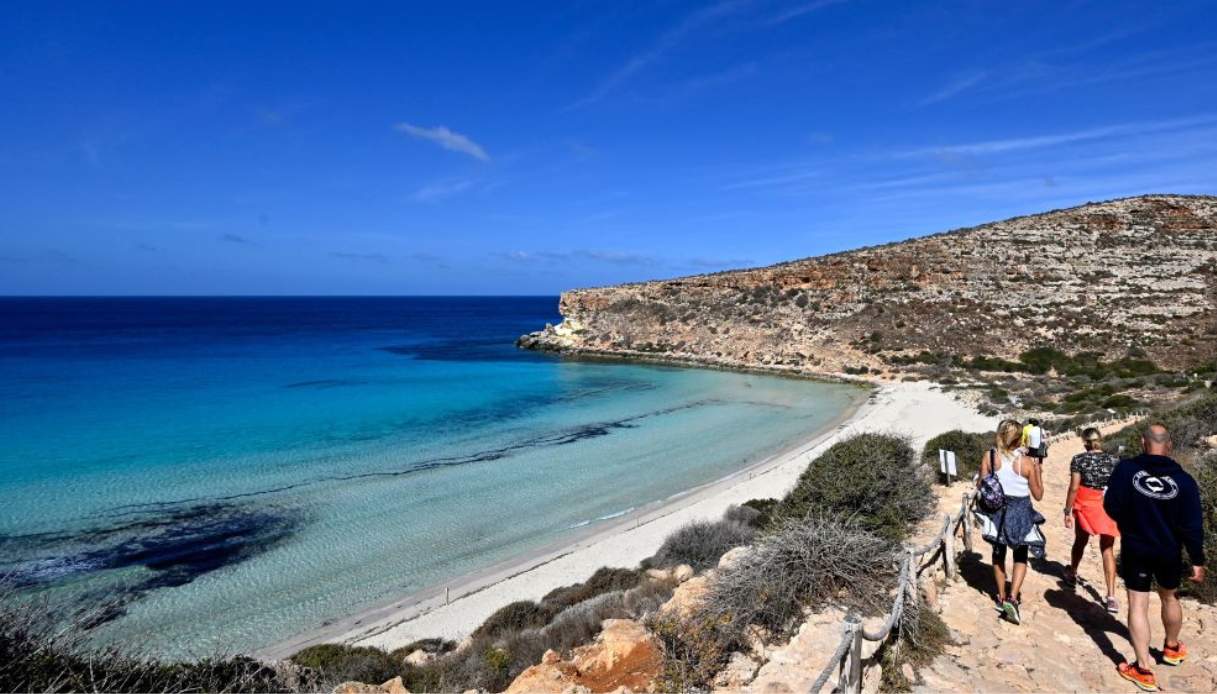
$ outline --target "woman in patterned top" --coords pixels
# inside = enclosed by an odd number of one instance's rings
[[[1111,473],[1118,461],[1116,456],[1102,451],[1101,433],[1096,428],[1086,428],[1082,434],[1085,452],[1075,455],[1071,462],[1071,481],[1064,510],[1065,526],[1075,528],[1075,539],[1071,554],[1071,565],[1066,571],[1065,581],[1072,586],[1077,581],[1077,570],[1091,535],[1099,535],[1107,594],[1105,605],[1108,612],[1118,613],[1119,605],[1115,595],[1116,563],[1114,553],[1115,539],[1119,534],[1116,524],[1103,509],[1103,496]]]

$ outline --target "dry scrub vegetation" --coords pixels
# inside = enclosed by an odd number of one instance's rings
[[[706,689],[734,652],[754,650],[755,644],[787,641],[809,613],[834,605],[872,615],[888,609],[896,580],[901,542],[931,508],[933,499],[925,468],[920,466],[908,441],[902,437],[870,433],[856,435],[833,445],[809,465],[792,491],[782,501],[749,503],[746,507],[769,518],[753,549],[712,576],[704,599],[687,617],[659,612],[647,624],[661,641],[666,660],[661,685],[675,691]],[[932,638],[915,638],[934,625],[932,616],[918,623],[916,614],[910,611],[892,653],[923,654],[937,642]],[[921,663],[916,656],[906,662]]]

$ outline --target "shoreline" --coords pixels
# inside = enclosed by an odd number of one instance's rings
[[[653,553],[670,533],[693,520],[717,520],[728,506],[751,499],[783,496],[816,454],[846,435],[862,431],[894,431],[911,435],[918,452],[925,439],[947,429],[987,426],[987,419],[931,382],[882,383],[861,394],[856,404],[810,435],[727,476],[639,508],[609,522],[517,557],[363,610],[254,651],[253,656],[266,660],[280,660],[307,646],[330,642],[395,649],[420,638],[437,637],[461,640],[497,609],[517,600],[535,600],[556,587],[584,581],[600,566],[634,566]],[[936,414],[942,423],[937,427],[921,420]]]

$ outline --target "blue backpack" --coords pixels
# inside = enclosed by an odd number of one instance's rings
[[[996,474],[995,465],[995,449],[990,449],[989,453],[990,461],[990,473],[981,479],[975,504],[983,511],[989,513],[994,513],[1002,509],[1005,504],[1005,497],[1002,485]]]

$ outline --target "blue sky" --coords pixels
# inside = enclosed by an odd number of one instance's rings
[[[0,294],[527,294],[776,262],[1086,202],[1147,192],[1217,193],[1217,13],[1212,2],[879,2],[871,0],[729,0],[722,2],[388,3],[6,2],[0,33]]]

